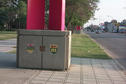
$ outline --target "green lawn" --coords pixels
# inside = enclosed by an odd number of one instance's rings
[[[16,54],[16,49],[13,50],[8,52],[8,53],[12,54]]]
[[[78,57],[85,58],[89,58],[104,59],[110,59],[110,57],[105,53],[103,49],[101,49],[99,45],[98,45],[89,38],[88,36],[80,34],[73,34],[72,37],[72,57]]]
[[[4,40],[9,39],[16,38],[17,36],[16,32],[4,31],[1,32],[0,30],[0,40]]]

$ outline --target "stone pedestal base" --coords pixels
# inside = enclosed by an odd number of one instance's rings
[[[19,30],[18,33],[18,39],[17,46],[18,44],[17,51],[17,67],[22,68],[42,69],[62,70],[68,69],[70,67],[71,59],[71,32],[65,31],[60,31],[42,30]]]

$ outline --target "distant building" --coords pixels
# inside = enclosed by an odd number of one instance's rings
[[[117,32],[117,26],[114,25],[116,24],[110,23],[107,25],[108,31],[109,32]]]
[[[118,27],[112,22],[106,22],[104,23],[105,29],[105,31],[108,32],[117,32]]]

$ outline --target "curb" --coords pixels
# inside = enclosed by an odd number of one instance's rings
[[[94,42],[98,45],[99,45],[101,49],[103,49],[106,54],[112,58],[112,59],[117,65],[120,69],[124,71],[125,74],[126,68],[122,65],[120,64],[117,60],[113,58],[113,55],[111,51],[110,51],[99,43],[95,40],[89,35],[85,33],[84,34],[86,35]]]

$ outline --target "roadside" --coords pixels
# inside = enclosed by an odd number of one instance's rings
[[[3,31],[1,32],[0,33],[0,52],[9,52],[13,50],[14,50],[14,48],[16,45],[16,39],[17,35],[15,31]]]
[[[105,54],[104,50],[99,47],[99,45],[98,45],[85,35],[84,35],[76,34],[78,35],[73,35],[73,41],[72,46],[73,52],[72,50],[72,55],[75,55],[76,58],[72,57],[72,63],[70,69],[66,71],[58,71],[42,70],[38,70],[26,69],[16,68],[16,56],[15,54],[5,53],[0,52],[0,84],[126,84],[126,76],[123,72],[112,59],[109,58],[107,54]],[[13,39],[12,41],[11,39],[9,46],[10,44],[13,46],[17,43],[11,42],[14,41],[16,42],[17,41]],[[6,42],[1,42],[4,43],[6,46]],[[80,58],[77,58],[78,57]],[[94,58],[96,59],[93,59]]]
[[[75,57],[88,58],[103,59],[111,59],[104,51],[104,49],[100,48],[100,46],[91,40],[87,35],[81,34],[73,34],[72,37],[72,57]]]
[[[14,50],[16,46],[16,39],[10,39],[8,40],[0,40],[0,52],[9,52]]]
[[[101,49],[99,45],[98,45],[94,42],[88,37],[86,35],[80,34],[73,34],[72,37],[72,57],[88,58],[103,59],[112,59],[103,51],[105,50]],[[16,54],[16,48],[14,49],[13,47],[13,50],[9,51],[9,53],[14,54]],[[13,42],[15,45],[17,44]]]
[[[0,40],[4,40],[16,38],[17,36],[16,32],[7,31],[4,31],[0,32]]]
[[[125,51],[126,47],[125,43],[126,41],[126,35],[124,34],[110,33],[104,33],[98,34],[87,32],[86,32],[91,39],[95,42],[98,43],[101,47],[102,48],[103,48],[108,55],[113,58],[120,68],[125,72],[126,72],[126,65],[125,67],[126,59],[126,49]]]
[[[121,71],[113,60],[109,59],[110,60],[97,59],[79,58],[72,58],[72,64],[69,70],[65,71],[58,71],[44,70],[40,70],[24,69],[20,69],[9,67],[0,68],[0,84],[126,84],[126,75]]]

